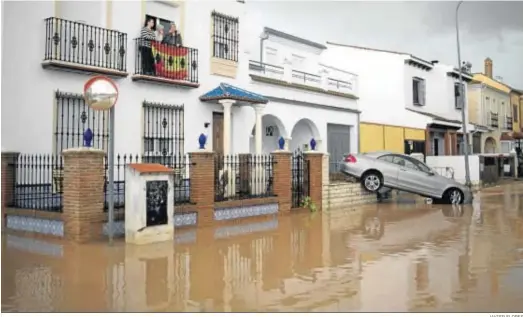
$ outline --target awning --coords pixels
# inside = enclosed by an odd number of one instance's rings
[[[438,127],[456,130],[458,130],[463,127],[461,121],[448,119],[431,113],[421,111],[407,108],[409,111],[423,115],[424,115],[432,119],[432,123],[430,125],[434,127]]]
[[[523,133],[521,132],[503,132],[501,135],[500,140],[503,141],[508,141],[519,140],[523,139]]]
[[[261,95],[224,83],[221,83],[219,86],[203,95],[198,98],[202,101],[211,101],[228,100],[226,99],[251,103],[262,104],[268,103],[268,99]]]

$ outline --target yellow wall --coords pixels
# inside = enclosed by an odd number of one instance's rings
[[[405,139],[410,140],[418,140],[425,141],[425,130],[421,129],[415,129],[369,123],[360,123],[360,150],[363,154],[364,152],[381,151],[383,150],[401,153],[404,153],[404,143]]]
[[[480,106],[479,100],[480,101],[481,90],[477,89],[469,89],[467,95],[467,100],[468,104],[467,105],[469,117],[469,121],[476,124],[483,124],[478,117],[478,109]]]
[[[483,74],[474,74],[473,79],[477,81],[479,81],[491,87],[507,93],[510,93],[511,89],[507,86],[494,80],[495,79],[490,78]]]
[[[516,117],[513,112],[512,114],[513,118],[513,131],[519,132],[520,131],[521,119],[522,118],[520,110],[520,94],[519,94],[515,92],[511,92],[510,97],[510,103],[511,111],[513,111],[513,105],[517,105],[518,110],[516,114],[518,116]]]

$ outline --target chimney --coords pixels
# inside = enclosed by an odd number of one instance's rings
[[[487,77],[492,78],[493,78],[493,63],[491,59],[487,57],[484,62],[484,68],[485,66],[484,72]]]

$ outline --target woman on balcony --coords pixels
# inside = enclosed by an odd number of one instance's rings
[[[175,23],[171,23],[170,27],[169,32],[163,39],[163,44],[166,44],[178,46],[183,46],[181,34],[178,33],[176,27]]]
[[[142,73],[146,75],[150,75],[155,76],[154,65],[154,58],[151,46],[151,42],[156,40],[156,35],[153,29],[155,25],[155,20],[152,18],[147,18],[144,27],[142,28],[140,38],[141,38],[140,49],[142,60],[141,64],[142,66]]]

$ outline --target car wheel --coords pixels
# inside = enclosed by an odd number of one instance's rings
[[[382,179],[381,175],[375,172],[368,172],[363,176],[361,181],[363,186],[366,190],[370,192],[375,193],[379,191],[383,185]]]
[[[451,188],[445,192],[444,198],[444,202],[448,204],[457,205],[459,205],[463,203],[464,199],[464,195],[462,191],[456,188]]]

